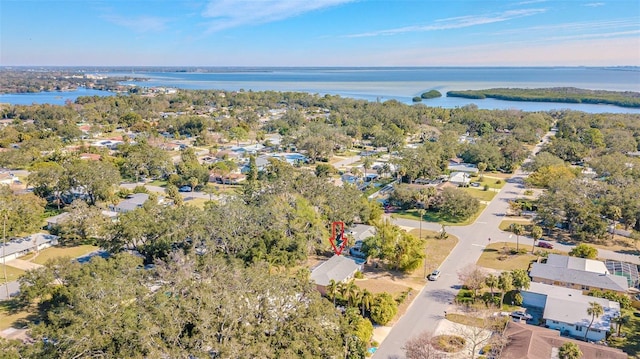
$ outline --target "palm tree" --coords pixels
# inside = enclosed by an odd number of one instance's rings
[[[591,321],[585,332],[584,340],[587,341],[587,336],[590,329],[596,317],[599,317],[604,314],[604,311],[603,306],[596,302],[591,302],[589,303],[589,307],[587,310],[587,314],[592,316]]]
[[[516,244],[516,252],[520,251],[519,250],[519,236],[523,234],[524,232],[524,227],[521,225],[520,224],[512,223],[510,226],[511,231],[515,234],[517,239]]]
[[[362,314],[363,318],[365,315],[365,309],[368,310],[370,309],[374,298],[373,294],[366,289],[365,289],[361,292],[360,305],[361,303]]]
[[[581,358],[583,354],[575,343],[571,342],[565,342],[559,349],[558,355],[560,359],[579,359]]]
[[[499,282],[498,281],[498,277],[497,277],[493,274],[489,274],[485,279],[485,283],[490,289],[492,297],[494,293],[494,288],[498,287]]]
[[[613,320],[616,325],[617,329],[617,336],[620,336],[622,326],[628,324],[630,320],[630,317],[626,315],[624,316],[619,316],[614,318],[614,320]]]
[[[477,167],[480,173],[480,181],[483,181],[483,176],[485,169],[486,171],[487,165],[487,164],[483,162],[479,162],[478,164],[477,162]]]
[[[538,240],[542,237],[543,231],[541,227],[536,225],[532,227],[531,232],[531,236],[533,240],[532,250],[532,254],[533,253],[535,249],[535,245]]]
[[[333,301],[334,307],[336,304],[336,296],[338,292],[338,289],[339,285],[335,280],[331,279],[328,286],[327,287],[327,294]]]
[[[355,284],[353,279],[352,279],[343,286],[343,291],[341,291],[343,298],[347,303],[348,306],[352,306],[354,302],[358,289],[358,288]]]
[[[363,161],[364,176],[366,179],[367,174],[367,170],[370,168],[373,163],[373,161],[369,156],[365,157]]]
[[[501,291],[500,307],[502,306],[506,292],[513,290],[513,278],[511,274],[511,272],[503,272],[499,275],[498,280],[498,287]]]

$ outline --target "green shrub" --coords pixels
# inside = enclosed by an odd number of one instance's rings
[[[484,191],[488,191],[489,189],[490,188],[488,184],[485,184],[484,187],[483,191],[484,189]]]
[[[496,180],[495,184],[500,184],[503,182],[500,180]]]
[[[364,277],[363,273],[359,270],[355,272],[354,277],[354,278],[359,279],[363,279]]]

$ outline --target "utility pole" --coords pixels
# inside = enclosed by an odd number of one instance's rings
[[[8,280],[6,266],[6,229],[7,215],[7,211],[6,209],[2,212],[4,212],[3,221],[3,244],[2,248],[3,248],[2,254],[3,258],[3,267],[5,286],[6,296],[7,300],[9,297]]]
[[[419,236],[422,241],[422,221],[424,216],[425,210],[424,208],[420,208],[419,211],[420,215],[419,226]],[[423,276],[425,279],[426,281],[427,265],[427,260],[426,245],[425,247],[425,257],[423,261],[424,263]]]

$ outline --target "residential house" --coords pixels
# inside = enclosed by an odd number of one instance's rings
[[[448,170],[451,172],[461,172],[469,174],[474,174],[478,173],[478,169],[475,165],[466,163],[458,163],[453,160],[450,160],[448,164]]]
[[[36,233],[24,238],[18,238],[7,242],[0,252],[0,259],[2,262],[14,260],[31,252],[43,249],[58,244],[58,236],[41,233]]]
[[[365,254],[361,251],[363,242],[368,238],[375,236],[376,232],[376,227],[368,225],[360,224],[356,224],[350,228],[346,231],[347,237],[349,241],[348,243],[351,247],[349,250],[349,254],[355,257],[360,258],[366,258]]]
[[[570,342],[576,344],[583,354],[582,358],[595,359],[625,359],[629,356],[620,350],[601,345],[594,344],[562,337],[558,331],[537,326],[527,325],[522,323],[508,322],[504,335],[508,340],[500,355],[500,359],[543,359],[558,358],[559,348],[564,344]]]
[[[326,294],[326,290],[332,279],[335,283],[345,282],[352,278],[357,271],[361,270],[362,265],[357,263],[354,259],[343,256],[335,255],[328,260],[320,264],[311,271],[311,278],[316,284],[318,290],[324,295]]]
[[[455,185],[462,186],[467,186],[470,182],[470,176],[468,173],[462,172],[455,172],[450,175],[450,176],[448,181],[451,183]]]
[[[214,183],[230,185],[236,185],[240,184],[246,180],[246,175],[241,173],[231,173],[224,176],[217,174],[212,171],[209,178],[209,182]]]
[[[604,308],[604,314],[595,318],[587,335],[587,339],[597,342],[606,338],[607,332],[611,331],[612,319],[620,315],[620,303],[606,299],[583,295],[581,290],[574,289],[533,282],[527,290],[522,290],[523,306],[527,308],[529,313],[542,312],[541,322],[544,322],[546,327],[560,331],[565,336],[583,338],[591,321],[591,317],[587,312],[591,302],[596,302]]]
[[[48,230],[51,230],[55,228],[61,224],[70,214],[69,212],[63,212],[63,213],[50,217],[46,219],[47,227]]]
[[[582,258],[558,255],[550,253],[545,263],[533,263],[529,274],[533,282],[536,282],[576,289],[584,291],[596,289],[604,291],[608,290],[620,293],[626,293],[629,288],[627,277],[611,274],[604,263],[600,261]]]
[[[124,213],[132,211],[143,206],[143,205],[149,198],[149,194],[143,193],[135,193],[128,196],[127,198],[116,205],[110,205],[110,210],[119,213]]]

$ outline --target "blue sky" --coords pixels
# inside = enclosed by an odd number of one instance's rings
[[[182,66],[583,66],[640,65],[640,0],[553,1],[405,0],[172,0],[0,0],[0,65],[132,66],[137,65]]]

